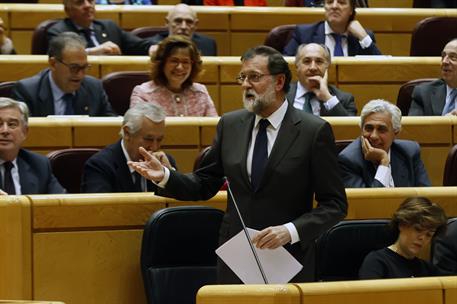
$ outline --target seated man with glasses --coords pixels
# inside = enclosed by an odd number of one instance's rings
[[[170,35],[183,35],[189,37],[196,45],[203,56],[217,56],[217,47],[214,39],[201,34],[195,33],[199,21],[196,13],[189,5],[180,3],[174,6],[174,8],[170,10],[165,20],[165,24],[168,28],[168,31],[156,35],[149,39],[150,42],[156,45]],[[152,46],[150,51],[158,49],[156,47]]]
[[[87,61],[87,55],[85,49],[85,42],[75,33],[69,32],[65,32],[53,39],[50,44],[49,53],[49,68],[42,71],[35,76],[18,81],[13,89],[12,96],[14,99],[25,102],[29,106],[31,116],[64,115],[116,116],[109,102],[100,80],[85,75],[90,66]]]

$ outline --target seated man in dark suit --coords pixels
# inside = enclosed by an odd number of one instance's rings
[[[355,0],[325,0],[324,8],[325,10],[325,21],[321,21],[313,24],[306,24],[298,25],[291,39],[282,52],[289,56],[295,56],[298,46],[305,43],[315,43],[324,44],[330,49],[333,56],[377,55],[381,54],[376,45],[374,35],[371,31],[364,29],[360,22],[354,19],[356,14],[355,7]]]
[[[412,103],[408,115],[411,116],[430,116],[453,115],[457,115],[457,37],[446,44],[442,52],[441,65],[441,78],[432,82],[416,86],[413,91],[412,96]]]
[[[134,192],[155,191],[156,187],[153,183],[143,178],[127,165],[127,161],[137,161],[142,158],[139,154],[139,147],[142,146],[152,152],[162,163],[166,167],[172,169],[176,168],[175,160],[169,155],[160,150],[160,144],[164,137],[165,129],[165,113],[162,108],[153,104],[141,103],[128,110],[125,114],[120,134],[123,138],[94,155],[86,162],[82,177],[81,192],[89,193]]]
[[[189,5],[180,3],[174,6],[174,8],[170,10],[165,20],[168,31],[156,35],[149,39],[149,41],[156,45],[150,50],[157,50],[157,44],[170,35],[184,35],[190,37],[200,51],[205,56],[217,56],[217,47],[214,39],[201,34],[195,33],[199,21],[196,13]]]
[[[29,107],[31,116],[65,115],[115,116],[115,114],[109,102],[100,80],[86,75],[86,71],[90,66],[87,61],[87,56],[85,50],[85,42],[76,34],[69,31],[58,36],[51,41],[49,52],[49,69],[45,69],[35,76],[18,81],[12,91],[12,98],[25,102]]]
[[[353,95],[342,91],[332,85],[328,85],[328,71],[331,61],[331,57],[328,48],[324,45],[311,43],[299,47],[295,60],[296,68],[299,81],[296,83],[292,83],[287,96],[288,101],[293,104],[294,108],[302,109],[317,116],[351,116],[356,115],[357,111],[354,101]]]
[[[132,34],[123,30],[115,23],[111,20],[95,20],[95,0],[63,0],[65,12],[68,17],[59,21],[48,29],[47,36],[49,42],[53,38],[61,33],[70,31],[79,34],[86,42],[86,50],[89,55],[148,55],[151,43]]]
[[[443,274],[450,275],[457,275],[457,220],[454,220],[453,222],[447,225],[447,230],[445,235],[440,237],[436,238],[434,245],[433,254],[433,263]]]
[[[338,159],[345,187],[350,188],[393,187],[413,187],[430,186],[430,181],[420,156],[420,148],[417,142],[412,141],[395,139],[401,128],[401,112],[398,107],[384,100],[372,100],[365,105],[361,113],[361,123],[362,135],[339,153]]]
[[[0,97],[0,174],[1,180],[0,182],[1,194],[52,194],[65,193],[65,190],[59,183],[52,173],[49,161],[46,157],[41,155],[21,148],[22,143],[26,140],[28,131],[28,109],[26,104],[9,98]]]

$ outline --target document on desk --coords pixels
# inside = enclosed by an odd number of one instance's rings
[[[231,269],[241,280],[244,284],[264,284],[264,281],[243,229],[238,234],[216,249],[216,253]],[[254,247],[256,251],[263,269],[267,278],[268,284],[283,284],[289,282],[303,267],[283,246],[276,249],[261,249]],[[258,231],[247,227],[251,240]]]

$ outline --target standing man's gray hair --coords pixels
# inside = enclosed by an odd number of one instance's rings
[[[148,103],[139,103],[127,111],[124,116],[122,126],[120,133],[121,136],[124,137],[124,133],[123,128],[125,126],[129,128],[129,133],[133,135],[141,129],[143,118],[145,117],[152,121],[152,122],[159,123],[165,120],[166,116],[163,108],[157,105]]]
[[[361,112],[361,119],[360,126],[363,128],[365,120],[370,114],[377,113],[389,113],[391,117],[393,128],[396,133],[400,132],[401,128],[401,122],[402,114],[400,109],[395,105],[385,100],[381,99],[376,99],[368,102],[363,108]]]

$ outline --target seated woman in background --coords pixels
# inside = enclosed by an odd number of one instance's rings
[[[133,90],[130,102],[130,107],[142,102],[153,103],[162,107],[165,111],[167,116],[218,116],[213,102],[205,86],[194,81],[202,69],[202,64],[200,55],[194,43],[187,37],[180,35],[172,35],[163,40],[158,46],[157,51],[151,57],[152,66],[151,75],[152,80],[137,86]]]
[[[441,234],[446,228],[447,219],[443,209],[438,205],[423,197],[413,197],[405,200],[393,215],[390,225],[394,232],[398,234],[396,242],[386,248],[370,252],[365,258],[359,271],[359,279],[403,278],[410,277],[421,277],[439,275],[438,269],[428,262],[417,257],[421,251],[428,246],[433,236]]]

